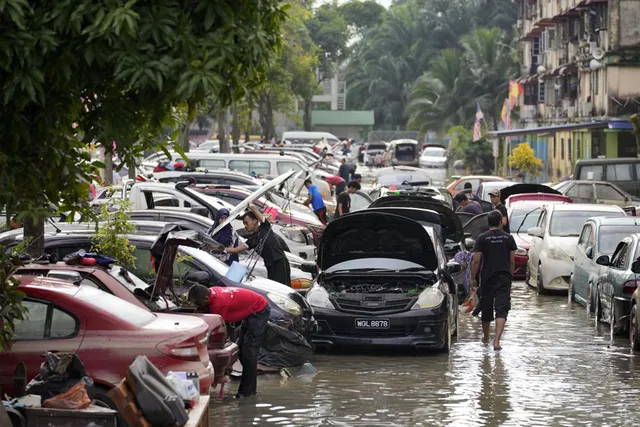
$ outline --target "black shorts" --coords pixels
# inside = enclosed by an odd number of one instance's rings
[[[489,322],[494,320],[494,309],[495,311],[495,318],[502,318],[506,320],[509,311],[511,307],[510,301],[511,283],[511,277],[507,275],[497,275],[486,280],[486,283],[482,283],[481,288],[480,305],[482,314],[481,318],[483,322]]]

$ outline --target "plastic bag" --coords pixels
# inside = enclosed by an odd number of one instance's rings
[[[303,365],[308,359],[312,352],[312,347],[302,335],[298,333],[279,326],[273,323],[269,322],[260,351],[258,363],[265,366],[279,368],[298,366]]]
[[[180,378],[178,376],[170,374],[166,378],[167,382],[169,383],[180,398],[184,400],[191,400],[199,398],[199,392],[194,385],[193,381]]]
[[[57,395],[44,401],[42,405],[46,408],[67,409],[83,409],[89,406],[91,402],[83,381],[79,381],[75,385],[65,392]]]
[[[469,313],[473,312],[474,308],[478,306],[479,304],[479,298],[476,290],[471,290],[471,292],[468,297],[463,304],[465,308],[465,313]]]

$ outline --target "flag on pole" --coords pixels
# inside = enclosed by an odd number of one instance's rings
[[[511,127],[511,104],[509,99],[505,99],[503,104],[501,116],[504,126],[505,129],[510,129]]]
[[[524,94],[524,90],[523,85],[514,80],[510,80],[509,83],[509,99],[511,107],[515,106],[518,97]]]
[[[484,116],[479,105],[479,103],[477,103],[477,109],[475,117],[475,120],[473,128],[473,142],[475,142],[481,139],[481,122],[484,118]]]

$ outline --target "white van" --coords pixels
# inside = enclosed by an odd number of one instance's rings
[[[339,138],[332,134],[327,132],[317,132],[295,131],[291,131],[287,132],[284,132],[282,136],[282,140],[287,141],[293,144],[310,144],[312,145],[320,142],[324,139],[329,145],[333,145],[341,142]]]
[[[203,168],[213,170],[224,169],[235,170],[257,178],[272,179],[292,169],[312,175],[313,184],[317,185],[324,200],[332,200],[330,185],[322,177],[322,171],[313,171],[303,162],[297,158],[275,154],[247,154],[225,153],[210,153],[202,151],[190,151],[187,155],[193,167]],[[162,158],[159,158],[148,164],[143,163],[143,167],[153,169]],[[178,153],[170,152],[173,162],[182,160]],[[303,176],[296,182],[296,188],[301,187]]]

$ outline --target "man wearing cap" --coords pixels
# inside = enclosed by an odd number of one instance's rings
[[[502,203],[500,190],[495,189],[490,191],[489,194],[491,202],[495,210],[499,211],[502,215],[502,229],[505,233],[510,234],[510,230],[509,226],[507,210],[505,206]]]
[[[455,211],[459,212],[463,212],[470,213],[474,215],[478,215],[482,213],[482,207],[478,202],[473,200],[469,200],[466,194],[460,192],[454,197],[454,201],[458,202],[459,208]]]

